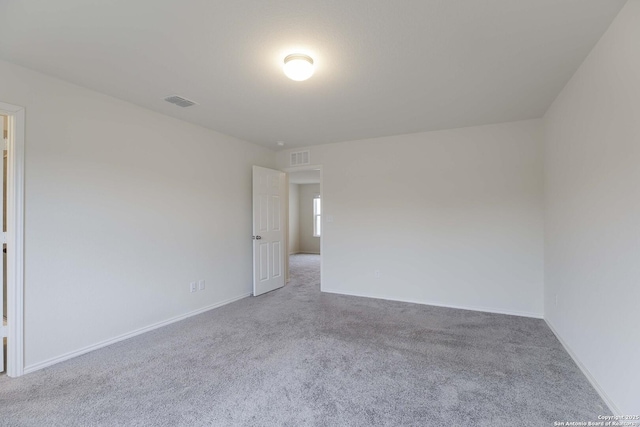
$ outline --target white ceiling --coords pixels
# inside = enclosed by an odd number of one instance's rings
[[[288,175],[289,177],[289,183],[294,184],[311,184],[320,183],[320,170],[305,170],[303,171],[290,172]]]
[[[323,143],[541,117],[626,1],[622,0],[280,0],[181,0],[1,0],[0,5],[0,58],[4,59],[202,126],[276,149],[276,140],[286,141],[286,148]],[[280,71],[283,56],[296,50],[312,54],[318,67],[314,76],[306,82],[292,82]],[[193,100],[201,105],[183,109],[162,101],[174,93]]]

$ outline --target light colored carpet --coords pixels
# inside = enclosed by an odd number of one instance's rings
[[[298,255],[291,257],[293,280],[287,287],[259,297],[252,297],[16,379],[0,378],[0,426],[194,426],[243,425],[252,426],[552,426],[554,421],[591,420],[609,411],[542,320],[319,293],[319,255]]]

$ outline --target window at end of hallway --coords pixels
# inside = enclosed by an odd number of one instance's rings
[[[313,237],[320,237],[321,233],[321,200],[319,194],[313,198],[313,225],[314,223],[313,232]]]

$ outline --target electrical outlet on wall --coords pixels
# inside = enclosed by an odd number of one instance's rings
[[[197,282],[191,282],[190,285],[190,292],[192,292],[192,293],[197,291]]]
[[[379,279],[381,278],[381,274],[380,270],[374,270],[374,278]]]
[[[199,280],[198,284],[198,288],[200,291],[205,290],[205,280]]]

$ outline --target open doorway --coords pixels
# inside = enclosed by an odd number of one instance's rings
[[[0,135],[2,142],[2,160],[0,160],[0,176],[2,180],[2,185],[0,190],[2,193],[1,198],[2,198],[0,211],[2,215],[2,235],[5,236],[6,231],[6,213],[7,167],[7,155],[9,124],[9,116],[0,113]],[[2,297],[0,297],[1,306],[0,311],[2,315],[2,331],[7,330],[7,274],[6,244],[3,236],[2,240],[2,264],[0,265],[2,280]],[[0,356],[0,362],[3,364],[0,367],[0,373],[7,372],[7,338],[5,333],[2,334],[2,353]]]
[[[0,198],[2,205],[0,211],[3,215],[0,236],[3,249],[3,259],[0,265],[0,276],[3,280],[3,291],[0,297],[0,312],[2,319],[0,331],[3,347],[0,356],[0,371],[4,371],[9,377],[16,377],[24,374],[24,348],[23,344],[24,304],[24,187],[24,151],[25,129],[25,108],[0,102],[0,134],[2,138],[2,149],[3,157],[0,163],[0,176],[3,180]]]
[[[320,273],[322,250],[323,220],[322,211],[322,174],[319,167],[288,172],[289,190],[288,240],[289,256],[288,262],[289,274],[289,279],[297,283],[312,286],[320,286]]]

